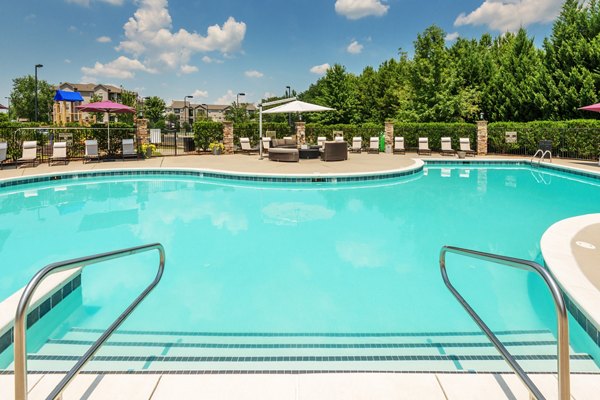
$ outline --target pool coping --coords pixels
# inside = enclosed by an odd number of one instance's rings
[[[422,171],[425,164],[421,159],[413,159],[413,165],[401,168],[364,172],[342,173],[322,173],[318,172],[293,174],[244,172],[205,168],[152,167],[144,168],[106,168],[90,170],[79,170],[40,174],[0,179],[0,188],[9,187],[32,183],[45,182],[67,179],[73,179],[114,176],[164,175],[183,175],[232,180],[246,181],[299,183],[344,182],[368,181],[401,177],[415,174]]]
[[[586,214],[562,220],[554,224],[547,229],[541,238],[540,245],[543,257],[547,266],[563,291],[567,308],[596,344],[600,347],[600,309],[598,305],[600,301],[600,292],[582,271],[572,251],[572,242],[577,234],[588,226],[600,223],[600,214]]]

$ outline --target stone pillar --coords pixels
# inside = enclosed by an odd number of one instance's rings
[[[234,154],[234,135],[233,122],[229,121],[225,121],[223,124],[223,136],[224,154]]]
[[[306,144],[305,123],[306,122],[300,121],[296,121],[295,124],[296,133],[297,141],[298,145],[302,145]]]
[[[480,120],[482,121],[477,121],[477,155],[487,155],[488,145],[488,131],[487,127],[488,123],[484,120]]]
[[[151,143],[150,142],[149,138],[148,121],[147,119],[139,118],[136,125],[137,129],[137,137],[140,145],[147,144]]]
[[[393,122],[385,122],[385,142],[386,146],[392,146],[394,141],[394,126]]]

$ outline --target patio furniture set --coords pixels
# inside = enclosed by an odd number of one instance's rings
[[[263,150],[268,153],[269,161],[297,162],[301,159],[315,159],[320,157],[324,161],[340,161],[347,160],[349,151],[359,153],[363,152],[362,137],[354,137],[350,148],[344,139],[342,132],[334,132],[334,141],[328,141],[326,137],[317,137],[317,145],[303,145],[299,147],[293,137],[285,137],[281,139],[267,136],[262,139]],[[441,142],[441,155],[456,155],[460,158],[467,156],[475,156],[476,152],[470,148],[470,138],[459,138],[459,150],[453,150],[450,137],[442,137]],[[418,155],[431,155],[428,137],[419,137],[417,151]],[[393,154],[406,154],[404,137],[396,136],[394,139]],[[241,151],[248,154],[259,152],[258,146],[252,147],[249,138],[240,138]],[[370,137],[368,152],[378,154],[380,150],[380,137]]]

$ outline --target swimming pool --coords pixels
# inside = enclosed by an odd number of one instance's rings
[[[35,183],[0,189],[0,248],[4,261],[0,266],[0,298],[6,297],[25,284],[40,267],[54,261],[153,242],[162,242],[167,252],[167,266],[161,283],[88,366],[88,370],[149,372],[162,371],[508,371],[502,360],[446,289],[439,274],[438,255],[442,245],[452,245],[540,261],[539,238],[553,222],[576,215],[598,212],[600,196],[599,180],[522,165],[429,165],[422,172],[404,177],[363,182],[311,183],[278,183],[229,181],[205,177],[173,175],[119,176]],[[529,371],[552,371],[555,367],[555,316],[546,288],[532,274],[489,265],[477,268],[473,261],[450,256],[448,263],[453,282]],[[80,287],[31,330],[29,370],[65,370],[153,277],[155,261],[151,254],[84,270]],[[572,370],[598,372],[599,350],[577,324],[571,319]],[[9,350],[0,356],[1,367],[11,369]]]

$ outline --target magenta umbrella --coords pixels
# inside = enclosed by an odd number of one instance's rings
[[[79,110],[85,112],[98,112],[113,113],[117,114],[122,113],[136,113],[135,109],[129,106],[107,100],[108,101],[96,102],[87,104],[75,107]],[[108,141],[108,149],[110,149],[110,117],[107,122]]]
[[[9,109],[7,107],[1,104],[0,105],[0,110],[5,109]]]

